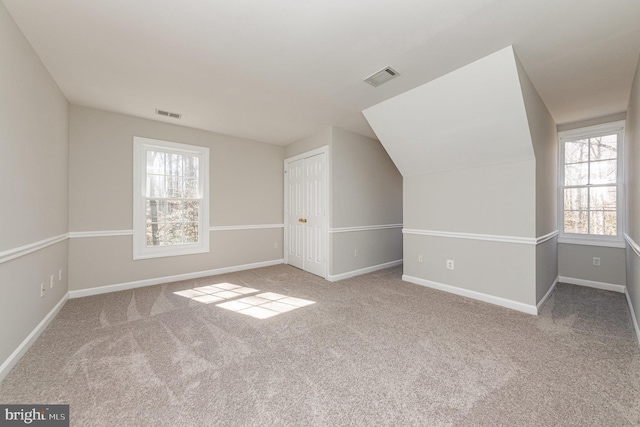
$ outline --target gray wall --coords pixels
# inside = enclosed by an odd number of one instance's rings
[[[536,227],[535,236],[541,237],[558,231],[557,216],[557,167],[558,149],[556,125],[546,106],[536,90],[516,55],[516,61],[535,157],[535,205]],[[557,235],[551,239],[538,245],[536,249],[536,301],[540,302],[555,282],[558,275],[557,246]]]
[[[312,150],[324,146],[331,146],[333,135],[333,129],[331,126],[327,126],[319,131],[307,137],[293,143],[287,145],[284,150],[284,157],[289,158]]]
[[[625,138],[627,162],[626,166],[627,188],[627,233],[630,239],[627,243],[627,292],[632,303],[636,319],[640,321],[640,254],[630,247],[630,243],[634,242],[636,250],[640,244],[640,61],[634,77],[627,113],[626,134]],[[640,333],[637,328],[636,333]]]
[[[13,253],[14,249],[57,236],[65,235],[68,231],[68,102],[0,1],[0,50],[2,57],[0,65],[0,174],[2,185],[0,189],[0,253]],[[26,255],[0,263],[0,366],[67,293],[67,242],[63,241]],[[40,285],[43,281],[47,284],[45,296],[40,298]],[[49,276],[55,274],[54,289],[49,289]],[[58,280],[58,270],[63,269],[63,280]]]
[[[625,286],[626,282],[625,258],[627,253],[624,248],[607,247],[597,246],[560,243],[558,248],[559,270],[559,276],[563,278],[578,279]],[[593,266],[593,257],[599,257],[601,261],[601,266]]]
[[[331,157],[331,218],[330,223],[332,228],[378,226],[402,224],[402,177],[379,141],[334,127],[332,134]],[[402,261],[402,230],[400,226],[390,229],[378,229],[354,231],[342,233],[332,233],[330,237],[331,252],[330,275],[338,275],[395,261]],[[354,256],[356,249],[359,256]]]
[[[533,237],[535,230],[535,160],[528,160],[497,165],[427,174],[404,178],[404,228],[450,233],[519,237]],[[531,245],[517,243],[404,234],[405,275],[503,298],[530,305],[536,305],[535,278],[535,248]],[[455,270],[446,270],[446,259],[455,260]],[[420,255],[424,258],[422,263],[417,262]]]
[[[404,178],[404,228],[411,229],[507,236],[535,237],[535,160],[528,160],[466,169],[437,172]]]
[[[132,229],[132,201],[133,137],[139,136],[210,147],[210,226],[282,224],[283,212],[283,147],[245,140],[214,133],[72,105],[70,117],[70,232],[88,232]],[[73,238],[70,243],[70,290],[77,290],[167,276],[282,259],[283,231],[282,227],[250,230],[211,231],[210,241],[211,253],[205,254],[132,261],[132,236],[120,236]]]
[[[332,161],[331,165],[333,182],[332,189],[332,205],[333,227],[346,227],[388,224],[400,224],[402,220],[402,177],[394,164],[379,141],[337,128],[333,128]]]
[[[533,280],[535,276],[535,249],[533,245],[444,237],[404,234],[404,271],[406,275],[438,284],[446,285],[491,296],[502,298],[531,306],[536,304],[535,284]],[[446,269],[447,259],[455,260],[455,270]],[[418,254],[423,255],[423,263],[418,262]]]

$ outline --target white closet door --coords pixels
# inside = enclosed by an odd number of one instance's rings
[[[327,233],[327,202],[326,198],[327,188],[327,169],[326,153],[320,153],[287,163],[287,197],[286,216],[287,238],[287,260],[289,264],[322,277],[326,276],[327,261],[326,257]]]
[[[304,158],[288,164],[287,175],[287,181],[288,201],[286,209],[286,220],[288,245],[287,252],[288,263],[300,269],[304,269],[304,261],[303,252],[304,246],[303,242],[304,232],[303,226],[304,224],[301,220],[304,216],[304,206],[305,202],[304,185]]]

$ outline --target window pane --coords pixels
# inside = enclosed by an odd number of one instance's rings
[[[596,235],[617,235],[616,218],[616,212],[598,211],[591,211],[590,214],[590,220],[591,226],[590,233]]]
[[[149,246],[159,246],[163,244],[163,231],[164,227],[162,224],[153,223],[147,224],[146,231],[146,244],[149,248]]]
[[[589,142],[586,138],[585,140],[580,140],[565,142],[565,164],[582,162],[586,162],[590,159],[588,158],[589,152]]]
[[[199,158],[194,156],[184,156],[184,176],[188,177],[197,178],[198,176]]]
[[[587,210],[589,205],[588,204],[589,199],[588,198],[589,193],[587,188],[571,188],[564,190],[564,210]]]
[[[590,151],[591,149],[591,161],[613,159],[617,159],[617,135],[615,134],[595,138],[591,138]]]
[[[198,223],[196,222],[188,222],[184,224],[184,243],[197,243],[198,241]]]
[[[564,215],[564,233],[571,233],[588,234],[588,213],[585,211],[566,211]]]
[[[607,210],[616,211],[616,202],[617,198],[616,187],[611,186],[609,187],[600,187],[590,188],[589,195],[590,193],[590,210]]]
[[[184,198],[199,198],[198,184],[198,180],[196,179],[185,179],[184,182]]]
[[[617,160],[607,160],[603,161],[591,162],[590,179],[590,184],[602,184],[615,183],[617,179]]]
[[[578,164],[565,165],[565,185],[569,186],[576,185],[584,185],[588,184],[588,163],[576,163]]]
[[[166,197],[166,187],[165,176],[155,175],[148,175],[146,183],[146,197]]]
[[[185,207],[184,220],[186,221],[197,222],[199,217],[199,206],[200,202],[198,201],[187,201],[189,202],[185,202]]]
[[[147,151],[147,174],[165,175],[165,153],[161,152],[153,151]]]
[[[166,213],[166,201],[151,199],[153,200],[147,200],[146,205],[146,223],[155,223],[159,222],[161,223],[165,221]]]
[[[183,160],[183,156],[179,154],[173,154],[167,153],[167,175],[178,176],[183,176],[183,166],[182,162]]]
[[[182,223],[167,223],[165,229],[165,244],[168,245],[182,244],[183,242],[182,236],[183,236]]]
[[[606,211],[604,212],[605,220],[605,227],[604,234],[607,235],[613,236],[617,235],[617,212]]]
[[[181,177],[171,176],[167,178],[168,183],[167,196],[165,197],[172,198],[183,198],[184,194],[183,189],[183,178]]]
[[[183,220],[183,213],[184,203],[181,201],[167,201],[167,221],[172,223],[179,222]]]

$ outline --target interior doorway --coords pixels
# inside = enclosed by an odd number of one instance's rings
[[[325,146],[285,160],[285,262],[291,265],[322,277],[327,278],[328,245],[328,147]]]

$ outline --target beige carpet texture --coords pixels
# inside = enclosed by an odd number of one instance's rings
[[[559,283],[538,317],[404,282],[401,266],[333,283],[289,266],[283,265],[70,300],[0,386],[0,404],[70,404],[71,426],[640,426],[640,353],[625,295]]]

